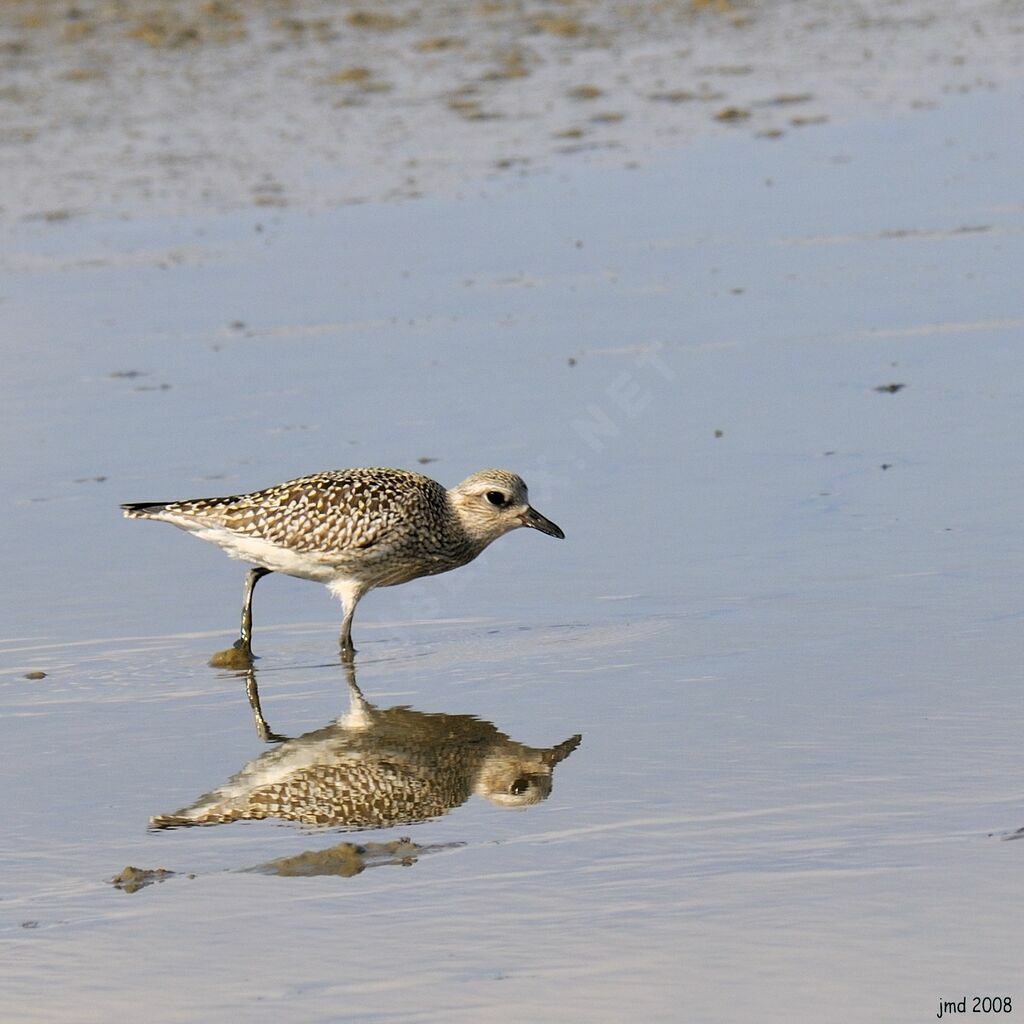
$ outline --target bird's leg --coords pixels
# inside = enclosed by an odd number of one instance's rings
[[[340,578],[328,583],[328,588],[342,603],[344,611],[340,632],[339,641],[341,657],[343,662],[351,661],[355,651],[351,636],[352,622],[355,609],[361,597],[368,588],[351,579]]]
[[[251,608],[254,588],[257,582],[264,576],[269,574],[273,571],[262,567],[254,567],[247,572],[245,580],[239,640],[234,644],[235,648],[251,655],[252,613]]]
[[[356,652],[354,646],[351,636],[351,629],[354,610],[354,602],[346,610],[343,618],[339,640],[340,648],[343,661],[347,663],[351,662]]]
[[[342,660],[350,663],[356,651],[351,637],[352,624],[355,608],[362,593],[356,591],[347,593],[343,599],[345,609],[339,638]]]

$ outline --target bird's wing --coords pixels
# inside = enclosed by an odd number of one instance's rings
[[[415,527],[414,508],[419,515],[428,509],[443,515],[446,499],[443,487],[413,474],[396,478],[385,472],[353,474],[343,471],[305,477],[239,498],[218,512],[219,524],[233,532],[261,538],[299,552],[353,552],[372,548],[383,549],[402,542]]]

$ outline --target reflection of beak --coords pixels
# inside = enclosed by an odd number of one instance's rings
[[[553,768],[572,753],[580,744],[582,737],[578,734],[573,736],[554,747],[543,752],[542,756],[544,763]]]
[[[536,529],[543,533],[563,540],[565,536],[563,532],[556,524],[552,522],[532,508],[528,506],[525,512],[519,517],[521,522],[524,526]]]

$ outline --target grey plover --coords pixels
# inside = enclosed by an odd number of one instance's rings
[[[405,706],[378,708],[366,701],[351,674],[349,678],[350,710],[323,728],[291,739],[271,734],[281,743],[250,762],[224,784],[181,810],[151,817],[150,826],[159,829],[272,818],[304,824],[355,829],[387,828],[437,818],[476,795],[504,808],[523,808],[543,801],[551,794],[554,769],[576,749],[582,738],[577,734],[550,748],[534,748],[510,739],[491,723],[472,716],[422,712]],[[262,721],[254,669],[249,669],[249,698],[255,715]]]
[[[165,521],[224,549],[230,557],[253,563],[245,579],[240,636],[234,647],[251,657],[253,587],[264,576],[274,571],[322,583],[344,603],[340,642],[343,653],[350,657],[354,650],[351,635],[352,617],[359,599],[371,589],[405,583],[418,577],[439,574],[469,563],[497,538],[519,527],[530,527],[557,538],[564,538],[563,530],[529,506],[527,486],[518,475],[503,469],[483,469],[450,489],[419,473],[389,468],[358,468],[317,473],[247,494],[167,502],[140,502],[121,505],[125,517]]]

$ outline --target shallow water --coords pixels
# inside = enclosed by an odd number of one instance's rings
[[[1023,844],[1000,841],[1024,823],[1019,781],[1020,441],[1022,383],[1020,87],[949,99],[938,110],[826,125],[778,144],[743,137],[707,139],[636,169],[578,168],[568,177],[538,176],[513,195],[322,211],[262,210],[191,219],[20,223],[7,229],[2,438],[7,529],[3,642],[4,802],[0,914],[5,1016],[32,1021],[185,1020],[701,1020],[930,1020],[941,998],[1019,995]],[[541,803],[511,811],[472,795],[440,817],[370,832],[324,831],[266,821],[154,832],[146,824],[216,788],[269,748],[255,730],[242,676],[205,665],[236,629],[241,567],[166,526],[121,521],[117,502],[237,492],[331,465],[421,465],[447,484],[484,465],[509,465],[527,478],[535,505],[565,529],[566,541],[517,532],[460,572],[369,595],[355,620],[359,685],[374,705],[477,718],[534,749],[583,736]],[[335,645],[338,611],[324,589],[275,576],[259,585],[255,608],[259,691],[269,727],[290,737],[322,729],[348,707]],[[349,841],[388,843],[406,836],[424,851],[404,865],[377,858],[359,873],[280,877],[249,869]],[[176,874],[130,894],[108,882],[126,864]]]

